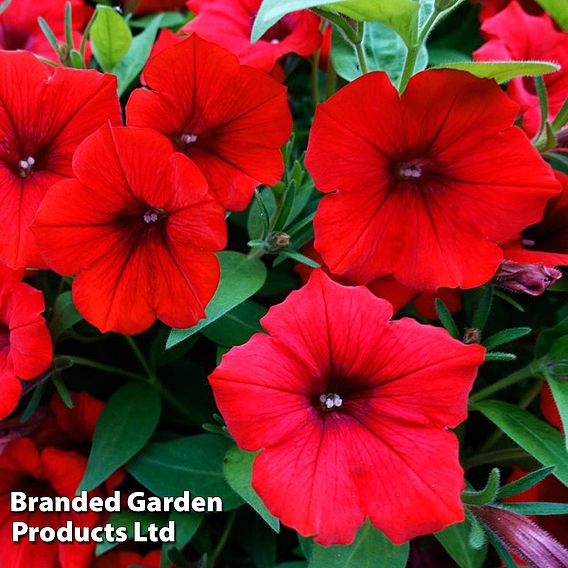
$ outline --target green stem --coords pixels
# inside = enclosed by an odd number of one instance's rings
[[[528,453],[519,448],[511,448],[509,449],[497,450],[489,452],[476,454],[462,463],[464,469],[467,470],[479,466],[489,464],[501,463],[505,462],[508,463],[528,457]]]
[[[542,76],[534,77],[535,86],[539,101],[541,113],[541,117],[539,130],[533,140],[535,144],[539,143],[546,130],[546,125],[548,120],[549,106],[547,90],[544,80]]]
[[[320,54],[319,50],[313,55],[312,59],[311,80],[312,99],[316,108],[320,101],[319,72],[319,62]]]
[[[359,44],[355,44],[355,48],[357,55],[361,72],[363,75],[368,73],[369,71],[365,53],[364,47],[362,43],[357,43]]]
[[[337,86],[337,73],[334,67],[330,57],[329,65],[326,78],[326,99],[328,99],[335,94]]]
[[[135,356],[146,373],[151,383],[157,382],[157,377],[154,371],[148,363],[146,359],[135,341],[131,336],[123,336],[129,345]]]
[[[156,373],[149,364],[134,339],[130,336],[124,336],[126,340],[140,364],[144,369],[148,376],[147,381],[151,386],[155,388],[162,397],[164,399],[174,408],[183,415],[190,418],[194,418],[182,403],[165,387],[160,383]]]
[[[65,355],[59,356],[70,360],[74,364],[102,371],[103,372],[120,376],[134,380],[142,381],[146,381],[146,378],[142,375],[121,369],[121,368],[91,360],[82,357]]]
[[[469,400],[470,403],[476,403],[492,395],[493,394],[511,386],[527,378],[532,377],[536,374],[536,370],[538,367],[538,362],[532,362],[531,364],[517,371],[479,391],[471,396]]]
[[[423,47],[430,32],[436,23],[440,14],[437,10],[434,10],[426,22],[416,41],[407,47],[407,53],[403,69],[398,88],[400,93],[403,93],[407,86],[410,79],[414,73],[418,57],[422,48]]]
[[[208,568],[214,568],[228,540],[231,531],[236,519],[237,510],[233,510],[231,514],[226,525],[221,537],[212,553],[208,563]]]

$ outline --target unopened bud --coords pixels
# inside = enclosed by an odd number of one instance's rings
[[[463,338],[463,342],[467,344],[477,344],[481,343],[481,330],[477,328],[466,328],[464,334]]]
[[[547,267],[541,264],[531,264],[505,260],[501,264],[495,276],[493,277],[492,282],[496,285],[514,292],[523,292],[533,296],[538,296],[542,294],[553,284],[562,277],[562,272],[554,268]]]
[[[528,518],[518,514],[501,508],[488,505],[481,506],[470,506],[471,511],[480,521],[488,529],[505,545],[508,550],[521,558],[531,566],[539,567],[560,568],[568,566],[568,551],[549,534]]]
[[[289,234],[282,232],[272,232],[267,238],[267,242],[272,252],[276,252],[287,247],[291,245],[291,238]]]

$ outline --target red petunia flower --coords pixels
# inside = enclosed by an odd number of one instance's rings
[[[0,259],[15,268],[20,267],[46,268],[38,251],[29,227],[46,192],[53,183],[72,176],[71,159],[76,147],[89,135],[108,120],[118,124],[121,120],[120,108],[116,90],[116,77],[109,75],[103,75],[93,70],[55,69],[41,62],[30,53],[18,52],[0,52],[0,118],[0,219],[3,229],[0,233]]]
[[[424,71],[413,77],[404,93],[400,96],[384,72],[371,73],[346,86],[317,110],[305,162],[319,190],[329,194],[320,202],[315,219],[315,246],[332,272],[363,284],[390,274],[399,282],[416,291],[434,291],[441,287],[473,288],[487,282],[497,270],[504,254],[497,243],[513,238],[527,226],[541,220],[546,201],[561,190],[552,172],[521,130],[511,126],[519,108],[505,95],[494,81],[478,79],[464,71]]]
[[[3,568],[27,568],[38,565],[40,557],[42,568],[89,568],[95,549],[95,543],[44,543],[39,541],[32,543],[26,538],[17,544],[12,541],[12,523],[19,521],[26,522],[29,526],[58,528],[71,521],[79,527],[95,527],[101,515],[92,512],[82,513],[11,513],[10,508],[10,492],[15,491],[24,491],[29,495],[39,495],[49,497],[61,496],[73,498],[85,471],[87,459],[78,453],[51,447],[39,450],[30,438],[20,438],[9,445],[0,456],[0,543],[2,547],[2,557],[0,564]]]
[[[262,0],[187,0],[187,6],[197,16],[182,28],[184,32],[192,32],[229,50],[239,57],[240,62],[267,72],[271,71],[280,58],[293,52],[301,56],[310,56],[320,47],[322,40],[320,29],[321,19],[313,13],[306,10],[290,13],[285,16],[264,34],[262,38],[255,43],[251,43],[251,34],[253,25]]]
[[[145,67],[144,80],[150,89],[135,89],[127,105],[128,124],[153,128],[167,136],[175,147],[193,159],[207,178],[210,189],[227,209],[240,210],[246,208],[256,187],[262,183],[272,185],[279,181],[283,171],[283,161],[280,149],[290,136],[292,124],[285,88],[259,71],[239,64],[235,56],[224,49],[192,35],[185,40],[155,55]]]
[[[562,187],[562,192],[547,203],[543,219],[539,222],[525,229],[521,236],[508,242],[503,245],[506,259],[517,262],[542,264],[551,267],[568,265],[568,176],[555,170],[556,176]]]
[[[136,15],[138,16],[167,11],[183,11],[186,7],[186,0],[140,0],[135,12]]]
[[[366,286],[376,297],[386,299],[393,307],[395,313],[411,302],[420,315],[432,320],[439,320],[434,303],[438,296],[453,314],[461,309],[461,295],[459,291],[445,288],[438,290],[436,294],[428,293],[416,293],[400,284],[390,277],[384,277],[369,282]],[[337,276],[331,273],[314,247],[312,242],[301,249],[302,254],[320,264],[322,270],[335,281],[346,286],[357,285],[348,279]],[[304,285],[314,269],[305,264],[297,263],[294,268]]]
[[[482,22],[498,13],[515,1],[516,0],[472,0],[473,3],[481,5],[479,16]],[[537,4],[534,0],[519,0],[519,2],[522,7],[527,13],[535,15],[541,15],[543,11],[542,7]]]
[[[159,568],[161,565],[161,551],[152,551],[144,556],[136,552],[125,550],[115,549],[96,558],[92,568],[127,568],[134,566],[148,568]]]
[[[474,53],[474,58],[479,61],[508,60],[518,61],[527,60],[542,60],[556,62],[562,67],[559,71],[543,76],[549,97],[549,118],[553,119],[568,96],[568,33],[558,31],[551,17],[547,14],[536,16],[527,14],[517,2],[513,1],[505,9],[483,23],[482,32],[488,41]],[[507,93],[520,104],[523,115],[523,127],[531,137],[538,132],[541,118],[540,105],[533,78],[529,77],[513,78],[509,83]]]
[[[95,513],[10,513],[10,491],[23,491],[29,496],[58,496],[73,497],[86,469],[88,453],[96,421],[105,404],[86,393],[70,393],[75,408],[69,410],[58,397],[52,398],[48,414],[38,428],[27,437],[12,441],[0,456],[0,547],[2,551],[0,568],[28,568],[37,565],[41,557],[41,568],[90,568],[94,559],[95,543],[31,543],[26,539],[18,543],[12,542],[12,522],[25,521],[29,526],[60,528],[70,521],[77,527],[92,528],[105,522],[107,515]],[[103,486],[89,493],[105,498],[125,476],[117,471]]]
[[[214,252],[224,248],[227,236],[223,210],[208,193],[206,181],[192,161],[179,153],[172,153],[170,141],[150,129],[114,128],[106,125],[79,146],[73,158],[73,171],[77,179],[63,181],[52,187],[40,209],[33,230],[43,255],[51,268],[62,274],[78,274],[73,284],[73,296],[75,304],[84,317],[103,332],[112,330],[125,334],[139,333],[150,327],[158,317],[169,326],[183,328],[192,326],[205,315],[204,309],[216,290],[219,280],[219,264]]]
[[[51,337],[42,314],[45,308],[42,292],[20,281],[22,274],[0,265],[0,419],[5,418],[16,408],[22,393],[21,379],[33,379],[48,369],[51,363],[53,351]]]
[[[65,42],[65,8],[67,0],[11,0],[10,6],[0,15],[0,50],[26,50],[50,59],[57,59],[54,51],[38,24],[38,18],[43,16],[59,41]],[[82,31],[94,11],[81,0],[71,0],[72,5],[73,27],[73,34],[76,47],[80,45]]]
[[[396,544],[443,528],[464,518],[460,495],[464,486],[463,473],[458,461],[458,441],[448,427],[455,427],[467,417],[467,398],[485,351],[478,345],[465,345],[450,338],[444,329],[421,325],[409,318],[390,322],[392,306],[361,287],[341,287],[318,269],[304,288],[290,294],[283,304],[271,308],[260,323],[270,335],[255,334],[246,345],[232,349],[210,377],[216,401],[237,444],[248,451],[261,451],[254,461],[252,484],[271,512],[285,524],[325,545],[350,543],[367,517]]]

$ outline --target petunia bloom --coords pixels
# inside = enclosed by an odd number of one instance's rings
[[[180,11],[186,8],[186,0],[140,0],[136,8],[135,13],[138,16],[167,11]]]
[[[255,334],[246,345],[231,349],[210,377],[216,401],[237,444],[247,451],[260,451],[254,462],[252,484],[271,512],[285,524],[325,545],[350,543],[367,517],[396,544],[441,529],[464,518],[460,495],[464,485],[463,472],[458,461],[458,440],[448,428],[455,427],[467,417],[467,398],[485,351],[480,345],[466,345],[451,338],[444,329],[422,325],[408,318],[390,322],[392,306],[363,287],[341,287],[319,270],[314,272],[306,286],[290,294],[282,304],[272,307],[260,323],[269,335]]]
[[[43,17],[59,41],[65,42],[65,7],[68,0],[11,0],[10,5],[0,16],[0,50],[26,50],[53,60],[57,58],[52,47],[38,24],[38,18]],[[73,37],[76,47],[80,45],[82,31],[94,11],[81,0],[71,0],[72,7]]]
[[[560,187],[552,172],[520,129],[512,126],[518,107],[505,95],[494,81],[479,79],[465,72],[429,70],[415,75],[401,96],[384,72],[370,73],[347,86],[317,109],[305,163],[318,189],[327,194],[319,204],[314,223],[316,248],[331,271],[363,284],[387,275],[415,291],[434,291],[439,288],[472,288],[487,282],[496,271],[504,255],[498,243],[513,238],[523,229],[541,219],[547,200],[560,192]]]
[[[40,61],[28,52],[0,52],[0,118],[0,223],[3,228],[0,234],[0,260],[13,267],[47,268],[40,256],[29,227],[46,192],[53,183],[72,176],[71,161],[74,151],[84,139],[107,121],[120,124],[121,116],[114,76],[101,74],[96,71],[61,68],[54,69]]]
[[[70,409],[64,405],[59,397],[52,398],[48,414],[34,433],[11,442],[0,456],[0,546],[3,552],[0,562],[1,568],[28,568],[36,565],[39,557],[43,568],[92,568],[96,543],[46,543],[38,542],[30,543],[27,538],[18,543],[12,542],[12,522],[23,521],[34,527],[50,527],[57,529],[71,522],[79,529],[84,530],[105,523],[105,515],[91,512],[83,513],[10,513],[10,491],[24,491],[28,496],[63,497],[73,498],[84,474],[95,424],[104,404],[86,393],[70,393],[75,408]],[[90,492],[90,496],[106,497],[124,477],[120,472],[108,479],[105,485]]]
[[[307,10],[290,13],[285,16],[264,34],[262,38],[252,44],[251,40],[252,28],[262,0],[188,0],[187,6],[197,16],[182,28],[184,32],[194,32],[206,39],[226,48],[238,56],[241,63],[269,72],[273,69],[279,59],[287,54],[294,53],[303,56],[310,56],[320,47],[322,40],[320,29],[321,20],[318,16]]]
[[[22,393],[20,379],[25,380],[34,378],[47,370],[51,364],[53,351],[51,337],[42,313],[46,309],[42,293],[31,286],[20,281],[22,274],[0,265],[0,419],[5,418],[16,408]]]
[[[521,235],[515,239],[503,244],[506,259],[517,262],[542,264],[549,267],[568,266],[568,176],[555,170],[556,176],[562,187],[562,192],[547,203],[543,219],[537,223],[523,230]]]
[[[183,41],[156,54],[145,67],[143,79],[150,89],[138,89],[133,92],[127,106],[128,125],[149,127],[161,132],[171,140],[172,145],[195,161],[207,179],[210,189],[226,209],[242,210],[248,205],[256,187],[262,183],[273,186],[283,174],[283,161],[280,149],[290,137],[292,124],[285,88],[260,71],[240,65],[236,57],[224,49],[192,35]]]
[[[204,310],[218,286],[220,272],[218,260],[214,253],[224,248],[227,238],[224,211],[209,194],[205,180],[193,162],[179,153],[173,153],[168,139],[149,129],[105,127],[90,137],[77,149],[73,161],[73,170],[77,179],[63,181],[52,187],[40,209],[34,227],[34,233],[45,259],[53,270],[66,275],[78,274],[73,283],[73,296],[76,307],[87,320],[103,332],[112,330],[125,334],[139,333],[150,327],[158,318],[169,326],[183,328],[192,326],[205,316]]]
[[[390,277],[384,277],[369,282],[366,286],[375,296],[387,300],[393,307],[395,313],[411,302],[419,314],[431,320],[438,320],[435,304],[436,298],[440,298],[452,314],[461,309],[461,295],[458,290],[443,288],[438,290],[436,294],[430,293],[416,293],[400,284]],[[302,254],[320,264],[321,269],[334,280],[342,285],[351,286],[355,283],[331,273],[311,243],[302,248]],[[302,283],[306,284],[313,269],[305,264],[297,263],[294,269],[300,277]]]
[[[517,2],[513,1],[505,9],[483,23],[482,32],[488,41],[474,53],[474,58],[479,61],[506,60],[520,61],[525,60],[540,60],[549,61],[559,64],[561,68],[556,72],[544,75],[544,81],[546,85],[549,99],[549,119],[554,118],[568,96],[568,33],[557,30],[551,17],[547,14],[536,16],[527,14]],[[536,134],[540,125],[541,115],[540,104],[533,77],[519,77],[511,80],[508,85],[507,92],[520,105],[523,116],[523,127],[530,136]]]
[[[517,0],[472,0],[473,3],[482,5],[480,7],[479,17],[482,22],[503,10],[513,2]],[[522,7],[527,13],[535,15],[540,15],[543,13],[543,9],[533,0],[519,0],[519,2]]]

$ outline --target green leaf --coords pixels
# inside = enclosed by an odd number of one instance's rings
[[[419,3],[412,0],[346,0],[339,1],[335,0],[289,0],[285,2],[281,0],[264,0],[258,13],[253,28],[251,37],[253,42],[258,40],[275,24],[285,15],[298,10],[317,7],[334,10],[356,20],[371,22],[380,22],[387,25],[398,33],[407,45],[412,43],[417,33],[418,25]]]
[[[320,264],[315,261],[296,251],[287,249],[285,249],[279,252],[284,257],[289,258],[296,261],[315,269],[320,268]]]
[[[120,467],[124,465],[144,447],[154,432],[159,421],[161,410],[161,399],[156,390],[150,386],[139,383],[129,383],[115,392],[107,402],[100,416],[96,427],[91,451],[85,474],[78,490],[92,490],[105,480]]]
[[[330,5],[329,8],[346,15],[356,20],[370,22],[380,22],[386,25],[398,33],[407,46],[413,43],[417,35],[420,3],[413,0],[345,0],[339,3]]]
[[[514,512],[518,514],[530,516],[535,515],[541,516],[554,515],[564,515],[568,514],[568,504],[564,503],[542,502],[536,502],[532,503],[526,502],[521,503],[512,503],[500,504],[499,507]]]
[[[434,67],[432,69],[453,69],[466,71],[478,77],[493,79],[499,83],[504,83],[516,77],[529,76],[536,76],[551,73],[558,70],[559,66],[553,63],[542,61],[496,61],[490,62],[449,63]]]
[[[309,561],[309,568],[376,568],[378,559],[380,559],[381,565],[390,568],[405,568],[409,553],[409,544],[407,543],[396,547],[386,536],[376,529],[367,521],[359,531],[353,543],[347,546],[334,546],[324,547],[314,544]]]
[[[267,187],[255,193],[255,197],[250,206],[247,221],[247,231],[251,240],[263,240],[267,236],[270,229],[270,220],[276,209],[276,201],[272,189]]]
[[[56,339],[65,331],[71,328],[77,323],[83,319],[81,315],[77,310],[73,302],[71,291],[60,294],[56,301],[52,318],[50,322],[50,328],[53,335]]]
[[[555,466],[554,475],[564,483],[568,485],[568,455],[566,451],[562,434],[557,430],[528,412],[513,405],[498,401],[482,401],[475,406],[481,412],[517,444],[545,466]]]
[[[489,530],[484,534],[486,534],[499,556],[506,568],[517,568],[517,563],[504,545],[494,532]]]
[[[170,568],[171,564],[169,560],[169,554],[171,550],[175,548],[181,551],[190,542],[204,520],[205,516],[201,514],[183,513],[173,512],[169,518],[175,522],[176,529],[175,542],[164,544],[162,548],[161,563],[161,568]]]
[[[435,308],[438,316],[442,325],[454,339],[459,339],[460,335],[459,331],[451,313],[441,298],[435,298]]]
[[[493,286],[487,286],[484,290],[472,319],[471,327],[483,331],[487,322],[493,303]]]
[[[53,376],[53,383],[59,395],[67,408],[72,409],[74,408],[73,402],[70,395],[68,390],[64,382],[61,377],[61,372],[56,372]]]
[[[565,432],[568,432],[568,380],[564,379],[559,379],[548,375],[547,378],[548,384],[550,388],[560,416],[563,427]],[[568,441],[567,446],[568,448]]]
[[[486,339],[483,343],[487,350],[493,349],[499,346],[513,342],[531,333],[532,329],[529,327],[520,327],[516,328],[511,328],[500,331]]]
[[[183,492],[188,490],[195,496],[209,497],[218,496],[223,500],[223,509],[228,510],[242,504],[242,499],[230,488],[225,479],[223,468],[225,454],[234,445],[227,437],[211,434],[200,434],[195,436],[175,438],[171,440],[150,443],[126,467],[130,474],[140,483],[155,494],[162,497],[183,495]]]
[[[58,41],[55,35],[51,29],[49,25],[44,18],[40,17],[38,19],[38,23],[41,30],[53,49],[57,54],[58,46]]]
[[[337,2],[337,0],[288,0],[284,2],[281,0],[263,0],[254,23],[250,39],[254,42],[258,41],[263,35],[283,17],[287,14],[296,11],[331,4]]]
[[[366,55],[367,63],[370,71],[382,70],[387,72],[393,84],[397,84],[401,76],[407,51],[404,42],[397,33],[387,26],[378,22],[372,22],[365,26],[363,45]],[[341,77],[351,82],[362,75],[356,51],[339,30],[335,27],[333,31],[332,52],[333,67]],[[416,66],[416,72],[425,69],[428,63],[428,53],[425,46],[421,49]]]
[[[560,359],[568,358],[568,318],[565,318],[555,326],[542,332],[538,337],[535,350],[535,354],[536,358]]]
[[[117,77],[118,81],[118,93],[119,97],[123,95],[130,85],[140,73],[149,57],[160,26],[162,18],[162,14],[157,14],[143,32],[138,35],[133,39],[129,49],[112,71]]]
[[[471,529],[471,523],[467,520],[464,522],[452,525],[440,532],[434,533],[436,538],[460,568],[481,568],[485,560],[487,553],[487,547],[485,543],[480,549],[476,549],[471,546],[469,540]]]
[[[159,27],[162,28],[176,28],[185,24],[188,20],[187,16],[180,12],[173,12],[170,11],[166,12],[160,12],[161,17]],[[133,28],[139,28],[144,29],[154,22],[156,15],[154,14],[149,14],[149,15],[129,21],[129,25]]]
[[[115,528],[120,527],[125,527],[129,541],[134,538],[134,526],[136,522],[140,523],[140,533],[145,536],[148,532],[148,528],[152,523],[156,524],[159,528],[167,526],[167,517],[163,515],[125,511],[117,513],[113,513],[106,522]],[[105,540],[101,543],[97,544],[96,549],[96,555],[99,556],[111,550],[120,544],[117,540],[113,542]]]
[[[514,353],[500,352],[488,352],[485,356],[485,362],[493,362],[498,361],[509,362],[514,361],[518,358]]]
[[[499,468],[493,468],[490,473],[487,483],[484,489],[480,491],[474,491],[467,489],[462,493],[462,499],[466,504],[485,505],[495,500],[500,484],[501,477]]]
[[[132,41],[132,35],[128,25],[120,14],[115,9],[108,6],[99,5],[97,8],[94,21],[91,27],[90,33],[91,43],[94,55],[104,71],[109,72],[113,69],[128,51]]]
[[[266,267],[258,258],[247,258],[245,254],[229,251],[218,252],[221,269],[221,279],[216,293],[206,309],[206,318],[202,320],[194,327],[183,330],[172,329],[167,341],[166,350],[171,348],[190,337],[218,319],[255,294],[262,286],[266,279]]]
[[[226,453],[224,464],[224,471],[227,481],[233,490],[243,498],[264,520],[277,534],[280,530],[280,521],[270,513],[251,485],[253,462],[256,454],[250,452],[246,452],[237,447],[233,447]]]
[[[564,30],[568,31],[568,6],[565,0],[536,0],[537,3],[547,12],[551,15]]]
[[[516,495],[529,489],[543,480],[554,471],[554,466],[545,467],[530,473],[523,477],[500,488],[497,494],[497,499],[502,499]]]
[[[203,334],[209,339],[220,345],[230,347],[246,343],[254,333],[263,331],[259,321],[267,312],[266,308],[251,300],[247,300],[207,327],[203,330]]]

